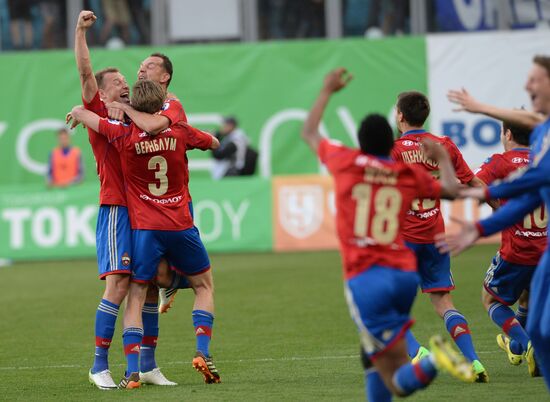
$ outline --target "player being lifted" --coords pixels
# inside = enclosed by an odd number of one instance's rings
[[[534,272],[546,245],[547,237],[546,229],[547,219],[544,206],[541,207],[512,226],[502,231],[500,249],[495,256],[485,278],[482,294],[482,301],[492,320],[500,327],[509,338],[501,334],[497,335],[497,342],[502,349],[506,351],[511,364],[518,365],[522,362],[523,352],[527,361],[530,376],[538,375],[532,347],[524,327],[516,318],[514,311],[509,307],[516,303],[524,290],[528,289]],[[493,155],[483,163],[475,175],[487,185],[506,178],[512,173],[527,166],[529,162],[529,138],[531,130],[503,123],[501,138],[505,152]],[[505,204],[506,200],[501,200],[501,204]]]
[[[101,389],[112,389],[116,387],[109,370],[108,353],[114,331],[120,305],[128,292],[131,263],[133,256],[131,248],[131,231],[127,208],[126,195],[118,150],[104,137],[88,127],[89,140],[95,157],[100,184],[100,206],[97,224],[96,243],[100,278],[105,280],[106,288],[96,313],[95,330],[96,349],[94,363],[89,373],[89,381]],[[81,82],[83,103],[86,108],[103,117],[108,117],[105,103],[117,101],[121,103],[129,103],[129,89],[124,76],[116,68],[108,68],[100,71],[94,75],[86,40],[86,32],[94,23],[96,18],[92,11],[82,11],[79,16],[75,34],[75,56]],[[167,380],[158,367],[155,360],[155,349],[158,332],[158,312],[155,304],[144,306],[143,314],[144,330],[147,335],[144,342],[153,346],[147,346],[141,362],[141,380],[146,383],[160,385],[177,385]]]
[[[524,219],[526,215],[536,210],[543,201],[547,210],[550,204],[550,156],[548,152],[550,141],[550,56],[536,56],[533,60],[533,65],[529,73],[526,88],[532,100],[533,110],[546,116],[546,121],[536,127],[530,136],[531,150],[529,168],[512,180],[493,185],[488,187],[462,190],[462,195],[484,200],[509,198],[508,202],[489,217],[475,223],[461,222],[462,228],[460,232],[447,238],[440,236],[439,246],[444,250],[450,250],[457,254],[467,248],[481,236],[489,236]],[[550,295],[548,291],[550,287],[550,257],[548,244],[531,281],[527,330],[533,345],[538,364],[547,385],[550,390]]]
[[[133,124],[127,125],[118,121],[104,119],[80,107],[75,107],[71,113],[78,120],[105,136],[119,151],[127,187],[134,256],[134,264],[127,306],[124,317],[123,343],[127,361],[126,373],[119,386],[125,388],[134,388],[139,386],[138,362],[140,345],[143,334],[141,311],[147,293],[147,284],[156,276],[156,269],[162,257],[166,257],[178,271],[187,276],[195,293],[193,320],[197,337],[197,351],[192,365],[202,373],[206,383],[220,382],[220,378],[209,352],[209,346],[214,316],[213,283],[209,259],[193,221],[190,200],[188,196],[188,171],[185,153],[188,149],[215,149],[220,143],[212,136],[181,122],[172,125],[155,136],[151,136]],[[135,109],[150,113],[158,112],[164,103],[165,91],[158,83],[148,80],[139,80],[132,89],[132,103]]]
[[[454,375],[466,381],[474,381],[472,366],[439,337],[431,338],[432,354],[414,364],[409,361],[404,334],[411,325],[410,312],[418,284],[415,256],[405,244],[401,230],[411,202],[417,197],[437,198],[441,196],[452,197],[458,187],[448,155],[443,148],[433,143],[425,143],[426,154],[440,164],[441,181],[437,182],[423,168],[394,161],[389,158],[393,143],[393,133],[386,119],[379,115],[369,115],[362,121],[358,134],[360,149],[353,149],[321,137],[318,128],[324,111],[331,95],[345,87],[350,78],[341,67],[329,73],[325,79],[323,87],[307,118],[302,133],[303,138],[333,175],[336,195],[336,220],[345,277],[345,292],[350,312],[360,333],[368,399],[372,401],[390,401],[393,395],[406,396],[427,386],[435,378],[438,368],[445,368]]]
[[[440,201],[429,197],[425,198],[419,197],[412,202],[403,227],[403,234],[407,244],[416,254],[422,292],[428,294],[436,312],[444,321],[449,333],[465,357],[472,362],[478,382],[488,382],[488,374],[479,360],[474,347],[468,324],[465,318],[454,306],[450,292],[455,287],[450,268],[450,255],[446,253],[440,254],[435,245],[434,235],[445,232],[443,219],[440,209]],[[398,96],[396,108],[396,122],[402,137],[396,140],[391,155],[394,160],[417,166],[437,178],[440,172],[439,162],[426,157],[421,147],[421,140],[429,139],[443,145],[449,154],[451,162],[461,183],[472,185],[480,185],[456,146],[449,138],[436,136],[427,132],[423,127],[431,109],[427,97],[419,92],[412,91],[402,93]],[[418,342],[411,331],[407,331],[408,354],[417,360],[423,357],[426,351]]]

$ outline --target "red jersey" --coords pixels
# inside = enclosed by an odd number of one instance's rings
[[[132,229],[175,231],[185,230],[193,226],[193,219],[189,208],[188,173],[187,159],[184,153],[189,149],[196,148],[205,150],[210,148],[213,136],[180,122],[173,125],[152,137],[133,124],[128,125],[115,120],[101,119],[99,129],[119,151],[127,187],[128,207]]]
[[[356,149],[352,149],[323,138],[317,151],[320,159],[326,166],[334,178],[336,205],[336,226],[342,254],[345,278],[349,279],[363,272],[373,265],[379,265],[404,271],[416,271],[416,259],[412,251],[405,245],[402,233],[402,227],[408,210],[413,199],[418,197],[439,198],[441,190],[440,184],[421,168],[365,154]]]
[[[436,178],[439,178],[439,168],[437,162],[426,158],[421,150],[420,143],[421,139],[429,139],[443,145],[448,152],[457,177],[461,183],[469,183],[475,176],[464,160],[462,155],[450,138],[437,136],[422,130],[411,130],[395,141],[391,156],[395,160],[419,166]],[[440,208],[440,200],[430,197],[414,199],[410,207],[403,229],[405,240],[414,243],[428,244],[434,242],[434,236],[445,231],[443,219]]]
[[[96,167],[100,182],[100,205],[119,205],[126,206],[126,198],[124,186],[124,182],[119,155],[115,147],[109,143],[106,137],[88,128],[88,133],[89,139],[96,162]],[[107,117],[108,113],[105,104],[99,97],[99,92],[97,92],[89,104],[83,98],[83,104],[85,108],[95,113],[101,117]]]
[[[187,118],[185,112],[181,103],[177,98],[170,94],[169,94],[164,103],[159,114],[167,117],[170,121],[170,125],[174,124],[180,121],[187,123]]]
[[[519,222],[501,232],[501,242],[500,255],[505,261],[516,264],[527,265],[537,265],[546,247],[547,241],[547,222],[548,218],[546,214],[544,204],[541,207],[526,216],[522,222]],[[496,180],[503,179],[519,169],[526,167],[529,163],[529,148],[518,148],[499,154],[494,154],[484,162],[476,172],[476,176],[485,183],[489,185]],[[501,204],[505,204],[506,200],[501,200]]]

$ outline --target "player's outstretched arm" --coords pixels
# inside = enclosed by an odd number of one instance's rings
[[[329,73],[325,78],[323,86],[305,121],[301,134],[304,141],[309,145],[312,150],[316,153],[322,138],[319,132],[319,125],[328,102],[332,94],[339,91],[346,86],[353,77],[349,74],[345,68],[337,68]]]
[[[75,57],[81,83],[82,94],[84,101],[91,102],[98,90],[97,82],[93,73],[89,50],[87,45],[86,36],[87,30],[93,25],[97,18],[92,11],[87,11],[85,10],[80,12],[75,32]]]
[[[129,105],[118,102],[111,102],[106,105],[109,111],[109,117],[117,119],[118,115],[111,112],[121,111],[129,117],[137,127],[138,127],[149,134],[154,135],[169,127],[171,123],[170,119],[165,116],[157,114],[151,114],[138,111]]]
[[[100,117],[96,114],[88,110],[81,106],[75,106],[71,112],[72,117],[91,129],[99,133],[99,127]]]
[[[458,195],[459,187],[458,181],[449,155],[445,148],[439,144],[429,140],[424,140],[421,142],[425,156],[438,162],[440,174],[441,194],[441,198],[454,199]]]
[[[501,108],[487,104],[482,103],[469,94],[470,93],[463,88],[460,90],[449,90],[446,97],[452,102],[460,106],[453,111],[464,111],[481,114],[512,124],[532,129],[545,120],[543,116],[537,113],[525,110]]]

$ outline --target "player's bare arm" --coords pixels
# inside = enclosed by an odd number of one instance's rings
[[[169,127],[171,123],[168,117],[156,114],[151,114],[138,111],[128,105],[118,102],[111,102],[106,104],[109,111],[109,117],[114,119],[121,120],[121,113],[126,115],[133,121],[135,125],[149,134],[154,135],[158,134],[161,131]]]
[[[312,150],[316,153],[322,138],[319,132],[319,126],[325,109],[332,94],[339,91],[345,87],[353,77],[349,74],[345,68],[337,68],[329,73],[325,78],[323,86],[316,100],[309,113],[302,130],[302,137]]]
[[[422,141],[423,152],[428,158],[438,161],[439,166],[441,189],[441,198],[454,199],[458,194],[459,186],[451,160],[449,155],[445,148],[439,144],[427,139]]]
[[[100,117],[96,114],[84,108],[84,107],[80,105],[74,107],[70,113],[73,119],[75,119],[82,123],[86,126],[99,133],[99,127]]]
[[[93,72],[88,45],[87,47],[86,34],[87,30],[93,25],[97,18],[92,11],[87,11],[85,10],[80,12],[75,32],[75,56],[80,78],[83,98],[86,102],[91,102],[98,90],[98,86]]]
[[[482,114],[508,123],[533,129],[536,126],[544,121],[544,116],[537,113],[525,110],[501,108],[480,102],[471,95],[463,88],[460,90],[449,90],[446,97],[452,102],[460,106],[453,111],[466,111],[472,113]]]

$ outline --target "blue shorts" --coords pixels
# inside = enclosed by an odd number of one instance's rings
[[[132,269],[131,258],[132,249],[131,230],[127,208],[123,206],[111,205],[101,205],[99,209],[96,230],[96,242],[99,276],[102,279],[111,274],[130,274]]]
[[[359,331],[363,349],[371,359],[376,359],[403,337],[406,331],[413,323],[410,317],[410,312],[417,290],[419,278],[416,272],[406,272],[380,266],[373,266],[367,270],[346,282],[345,291],[347,302],[351,315]]]
[[[132,281],[139,282],[148,282],[156,276],[157,268],[162,257],[166,257],[170,264],[172,269],[181,274],[190,276],[200,274],[210,269],[210,263],[208,255],[200,237],[199,231],[195,226],[186,230],[180,231],[138,230],[132,230],[134,260],[132,276]]]
[[[506,261],[501,258],[498,252],[494,257],[484,279],[484,286],[485,290],[501,303],[507,305],[513,305],[519,298],[523,290],[528,289],[535,271],[536,266],[515,264]]]
[[[429,293],[454,290],[455,286],[450,267],[450,257],[449,253],[441,254],[433,243],[426,244],[406,242],[406,244],[415,254],[417,259],[418,273],[420,277],[420,286],[423,293]]]

